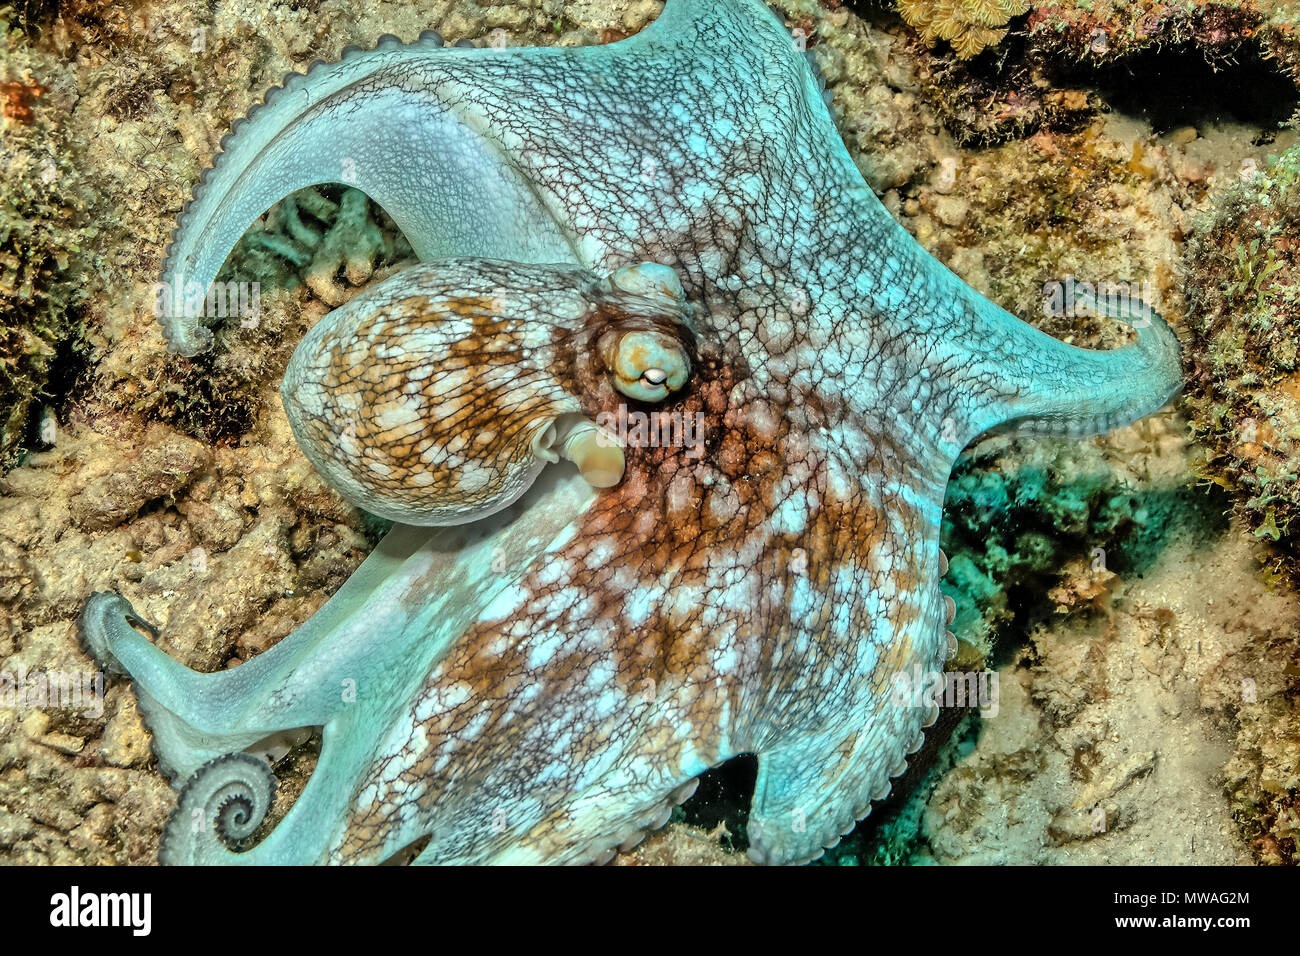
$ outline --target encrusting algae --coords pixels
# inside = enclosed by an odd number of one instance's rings
[[[1237,510],[1259,538],[1286,544],[1293,553],[1300,512],[1300,283],[1300,147],[1294,147],[1265,168],[1245,167],[1240,181],[1224,192],[1188,247],[1185,269],[1197,364],[1188,401],[1194,431],[1210,452],[1204,471],[1208,478],[1233,492]]]

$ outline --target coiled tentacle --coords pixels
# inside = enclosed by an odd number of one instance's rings
[[[273,805],[276,785],[274,775],[265,760],[248,754],[236,753],[217,758],[201,767],[186,784],[179,797],[177,811],[170,817],[160,845],[159,861],[166,865],[228,864],[254,861],[241,858],[240,851],[246,847]]]

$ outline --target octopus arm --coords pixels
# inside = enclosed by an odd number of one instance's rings
[[[90,653],[106,668],[129,671],[153,735],[158,760],[185,786],[164,840],[161,860],[170,863],[323,863],[337,836],[330,823],[342,819],[371,756],[428,673],[466,627],[570,533],[568,529],[594,499],[592,488],[570,467],[550,469],[518,503],[474,525],[434,530],[396,526],[340,591],[304,625],[261,656],[228,671],[202,675],[179,664],[135,629],[142,621],[126,600],[116,595],[96,595],[82,616],[82,635]],[[277,732],[305,727],[322,727],[322,752],[307,787],[280,823],[252,850],[241,847],[271,805],[275,782],[257,745]]]
[[[423,553],[435,546],[426,530],[397,526],[319,612],[271,650],[238,667],[209,674],[192,671],[153,644],[136,629],[144,622],[126,599],[114,593],[95,594],[82,616],[82,636],[91,654],[110,669],[131,674],[154,737],[154,747],[164,769],[181,781],[214,757],[250,747],[280,730],[325,725],[341,707],[340,681],[359,677],[355,660],[384,634],[376,623],[391,616],[397,600],[412,587],[429,562]],[[338,646],[345,637],[353,646]]]
[[[1136,340],[1114,350],[1083,348],[1055,339],[970,291],[962,290],[969,301],[959,310],[966,313],[972,325],[964,336],[953,339],[976,344],[961,360],[965,363],[961,390],[970,409],[968,438],[992,428],[1023,434],[1078,438],[1099,434],[1123,426],[1161,409],[1180,389],[1183,382],[1180,345],[1176,333],[1148,303],[1125,298],[1098,297],[1089,286],[1075,292],[1075,314],[1095,314],[1130,326]]]
[[[222,140],[223,147],[179,217],[161,277],[173,307],[160,317],[172,350],[188,356],[208,349],[213,337],[200,321],[198,306],[236,240],[270,206],[298,189],[325,182],[355,186],[380,203],[404,232],[421,261],[458,254],[526,262],[578,262],[571,231],[541,197],[515,158],[520,144],[509,135],[512,124],[533,125],[547,111],[537,102],[550,77],[572,71],[564,61],[608,56],[602,49],[469,50],[443,46],[435,33],[406,46],[390,36],[371,51],[351,50],[336,64],[317,63],[305,74],[292,74]]]

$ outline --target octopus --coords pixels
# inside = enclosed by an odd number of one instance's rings
[[[945,487],[959,451],[991,428],[1079,438],[1157,411],[1181,386],[1179,343],[1167,323],[1143,304],[1108,309],[1134,331],[1126,346],[1092,351],[1055,340],[979,295],[920,247],[877,201],[837,134],[824,85],[792,34],[758,0],[670,0],[657,20],[633,38],[585,48],[448,47],[431,31],[407,45],[393,36],[291,77],[234,129],[180,217],[161,280],[182,293],[161,324],[173,351],[193,356],[214,344],[198,300],[240,235],[275,201],[309,184],[347,182],[383,205],[420,259],[322,319],[293,353],[281,392],[296,438],[321,475],[353,503],[396,522],[374,552],[314,616],[268,651],[224,673],[186,669],[150,641],[150,627],[119,594],[95,594],[82,615],[82,636],[100,664],[132,679],[160,764],[180,792],[159,851],[163,863],[581,863],[606,861],[664,822],[703,772],[743,753],[758,759],[747,852],[757,863],[807,862],[853,829],[905,769],[937,711],[889,693],[898,673],[940,670],[955,648],[938,537]],[[271,741],[316,729],[322,750],[304,790],[273,827],[267,822],[277,783],[265,755]]]

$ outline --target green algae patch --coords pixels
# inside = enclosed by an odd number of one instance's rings
[[[1258,538],[1294,547],[1300,518],[1300,366],[1296,352],[1300,325],[1300,149],[1294,147],[1258,174],[1248,173],[1222,195],[1189,244],[1184,266],[1196,366],[1188,400],[1194,434],[1209,450],[1202,477],[1231,491],[1235,508]]]

